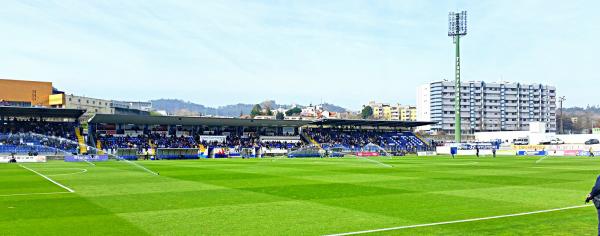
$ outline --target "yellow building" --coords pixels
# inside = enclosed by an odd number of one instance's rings
[[[370,102],[369,102],[368,106],[370,106],[373,110],[373,117],[374,119],[385,120],[391,120],[392,116],[392,110],[389,104]]]
[[[399,108],[400,112],[400,120],[403,121],[416,121],[417,119],[417,110],[415,106],[402,106]]]
[[[382,119],[385,120],[390,120],[392,118],[391,111],[391,107],[389,106],[384,106],[383,109],[383,115]]]
[[[53,93],[52,82],[27,81],[17,80],[0,79],[0,100],[2,103],[6,103],[13,106],[49,106],[49,96]]]
[[[415,106],[403,106],[399,104],[378,103],[374,101],[370,101],[367,106],[370,106],[373,110],[373,119],[386,120],[409,121],[416,121],[417,112]]]

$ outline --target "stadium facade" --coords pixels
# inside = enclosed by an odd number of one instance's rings
[[[29,81],[17,80],[0,79],[0,105],[9,106],[29,107],[34,106],[49,106],[49,97],[53,92],[52,82]]]
[[[80,119],[84,122],[95,114],[118,114],[141,115],[149,115],[149,112],[152,108],[152,102],[123,101],[109,100],[72,95],[67,94],[54,88],[52,82],[30,81],[4,79],[0,79],[0,106],[25,107],[50,107],[55,108],[78,109],[84,110],[85,114]]]
[[[141,115],[148,115],[152,107],[152,103],[148,102],[137,102],[121,101],[101,99],[60,93],[61,94],[56,94],[50,95],[50,104],[52,108],[82,109],[86,111],[82,117],[82,121],[85,121],[96,114],[118,114]]]
[[[463,134],[471,134],[476,132],[503,131],[524,131],[529,130],[529,122],[545,122],[547,132],[556,132],[556,87],[540,84],[528,84],[505,82],[488,83],[481,81],[470,81],[461,83],[461,111],[461,125]],[[417,93],[417,119],[423,121],[431,121],[437,124],[420,128],[424,130],[430,130],[450,134],[454,134],[455,117],[454,106],[455,88],[454,81],[435,81],[419,87]]]

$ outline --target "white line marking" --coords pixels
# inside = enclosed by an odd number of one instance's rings
[[[469,162],[467,163],[456,163],[446,164],[442,164],[440,165],[455,166],[460,166],[473,165],[477,165],[480,163],[478,162]]]
[[[89,161],[84,159],[84,161],[92,166],[97,166],[95,164]]]
[[[143,166],[134,162],[132,162],[128,160],[117,156],[117,158],[130,164],[142,169],[143,170],[150,173],[154,175],[160,175],[156,172],[154,172]]]
[[[552,157],[550,156],[545,156],[539,159],[535,162],[537,164],[546,159],[547,158]]]
[[[386,164],[378,161],[376,160],[371,159],[366,157],[362,158],[359,159],[362,159],[375,163],[379,165],[381,165],[385,167],[391,168],[394,166]]]
[[[596,171],[592,169],[573,168],[562,168],[558,167],[542,166],[534,166],[529,168],[543,169],[547,169],[562,170],[573,170],[590,171]]]
[[[73,192],[47,192],[45,193],[26,193],[12,194],[8,194],[0,195],[0,197],[20,196],[38,195],[46,195],[63,194],[68,194]]]
[[[88,171],[87,169],[79,168],[69,168],[72,169],[77,169],[82,170],[82,171],[70,173],[55,174],[51,175],[46,175],[49,176],[56,176],[71,175],[84,173]]]
[[[40,176],[57,185],[72,193],[75,192],[75,191],[70,188],[67,187],[59,183],[44,175],[34,170],[20,164],[18,165],[26,169],[35,173]]]
[[[334,234],[326,235],[327,236],[337,236],[352,235],[372,233],[377,232],[397,230],[404,229],[424,227],[459,223],[479,221],[511,217],[528,215],[559,211],[580,208],[592,206],[594,205],[592,204],[588,205],[581,205],[559,208],[543,210],[513,214],[494,216],[478,218],[460,220],[441,222],[429,223],[413,225],[402,226],[386,228],[377,229],[360,231],[343,233]]]

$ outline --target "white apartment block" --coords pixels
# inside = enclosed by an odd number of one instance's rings
[[[545,122],[547,132],[556,132],[556,87],[539,84],[527,84],[503,82],[489,83],[480,81],[461,82],[461,120],[462,132],[466,134],[487,131],[524,131],[529,130],[529,122]],[[454,134],[455,114],[455,93],[453,81],[436,81],[419,87],[417,93],[417,120],[422,121],[431,121],[439,123],[425,128],[436,131],[442,131],[448,134]]]

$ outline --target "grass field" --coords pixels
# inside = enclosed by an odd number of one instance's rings
[[[581,205],[600,170],[600,160],[585,158],[548,158],[538,163],[535,158],[499,157],[494,159],[465,157],[451,159],[447,157],[423,158],[410,157],[398,158],[381,157],[368,159],[345,158],[335,159],[215,159],[180,161],[142,161],[136,162],[161,173],[156,176],[123,162],[112,161],[90,165],[86,163],[67,163],[58,161],[36,164],[21,164],[75,191],[71,193],[31,171],[14,164],[0,164],[0,235],[267,235],[322,235],[505,215]],[[596,212],[592,206],[557,211],[476,221],[401,229],[371,233],[377,235],[596,235]]]

